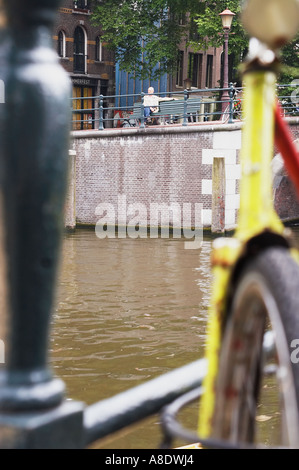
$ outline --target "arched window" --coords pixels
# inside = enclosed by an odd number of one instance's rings
[[[95,59],[95,60],[101,62],[103,60],[102,53],[102,43],[101,38],[99,35],[96,39]]]
[[[58,48],[57,50],[59,57],[65,57],[66,55],[66,46],[65,48],[66,43],[65,38],[65,34],[63,31],[59,31],[58,36]]]
[[[77,26],[75,30],[74,37],[74,72],[76,73],[80,73],[85,74],[86,72],[86,59],[87,55],[86,54],[86,36],[85,32],[82,27],[78,26]]]

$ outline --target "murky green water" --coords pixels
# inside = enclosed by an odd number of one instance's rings
[[[98,239],[92,230],[78,230],[64,239],[63,258],[59,280],[53,333],[51,341],[51,353],[54,372],[65,381],[69,397],[90,404],[118,393],[202,357],[205,340],[207,312],[211,284],[210,263],[211,240],[204,240],[201,250],[185,250],[183,239]],[[115,436],[101,445],[117,448],[156,448],[159,444],[159,430],[158,417],[153,417],[137,431]]]

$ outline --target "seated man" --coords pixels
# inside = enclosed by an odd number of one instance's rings
[[[156,114],[159,110],[160,102],[163,101],[172,101],[177,99],[178,98],[168,97],[162,97],[155,95],[154,94],[154,88],[149,86],[148,90],[148,94],[144,96],[144,116],[148,122],[152,122],[154,124],[159,124],[159,118],[156,116],[155,118],[155,112]]]
[[[145,118],[149,118],[151,114],[157,112],[159,109],[159,97],[155,95],[154,94],[154,88],[149,86],[148,90],[148,94],[144,96],[144,114]]]

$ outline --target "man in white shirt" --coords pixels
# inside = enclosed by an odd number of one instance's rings
[[[145,118],[149,118],[151,114],[157,112],[159,108],[159,97],[156,95],[154,95],[154,88],[149,86],[148,90],[148,94],[144,96],[144,114]]]

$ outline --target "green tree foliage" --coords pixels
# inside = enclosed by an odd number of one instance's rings
[[[93,23],[102,25],[104,34],[103,39],[111,49],[115,51],[116,59],[122,69],[144,78],[151,76],[153,78],[175,69],[177,58],[178,48],[182,38],[188,34],[188,26],[184,25],[182,20],[187,12],[193,17],[203,11],[203,5],[200,1],[190,0],[106,0],[98,1],[94,0],[93,17]]]
[[[287,45],[284,48],[282,52],[282,70],[280,78],[280,83],[289,83],[295,79],[299,79],[299,32],[297,37]]]
[[[195,50],[204,50],[211,46],[218,47],[223,45],[222,23],[219,14],[227,8],[236,14],[233,20],[229,41],[229,50],[232,54],[235,68],[245,58],[248,48],[248,37],[240,21],[241,5],[241,0],[93,0],[93,15],[92,20],[94,24],[101,25],[104,33],[102,38],[115,53],[120,68],[141,78],[156,78],[165,73],[173,73],[177,64],[178,48],[184,38]],[[290,80],[298,76],[298,37],[284,49],[282,59],[284,66],[281,80]]]
[[[298,115],[298,111],[295,104],[296,103],[298,107],[298,94],[299,62],[299,33],[296,38],[287,45],[285,47],[282,52],[282,56],[281,58],[282,64],[281,71],[278,82],[284,86],[278,87],[278,93],[284,104],[289,113]],[[296,101],[294,102],[294,98],[293,96],[294,92]],[[285,86],[291,84],[294,86]]]
[[[244,58],[248,49],[248,37],[240,21],[241,8],[241,4],[240,0],[230,0],[226,1],[220,0],[206,0],[204,3],[204,10],[195,21],[198,27],[199,37],[197,41],[191,43],[193,47],[199,50],[202,49],[204,50],[211,46],[215,47],[219,47],[223,45],[223,40],[222,21],[219,15],[221,12],[227,8],[237,15],[233,19],[232,25],[229,37],[229,52],[233,52],[234,60],[234,65],[237,66]]]
[[[210,46],[217,47],[223,45],[223,35],[218,33],[221,29],[221,19],[218,13],[227,8],[236,14],[233,20],[231,31],[229,38],[229,50],[233,55],[233,65],[236,67],[246,58],[249,38],[241,23],[241,6],[242,2],[238,0],[218,1],[212,0],[205,0],[205,12],[199,16],[196,21],[200,35],[198,42],[192,42],[193,48],[206,49]],[[284,48],[281,53],[281,60],[282,64],[281,73],[278,81],[285,84],[290,82],[299,76],[299,33],[297,37]]]

